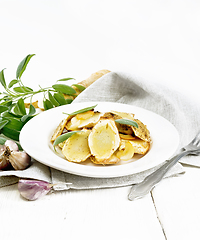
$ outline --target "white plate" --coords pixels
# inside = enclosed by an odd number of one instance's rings
[[[109,102],[85,102],[83,103],[75,103],[58,107],[41,113],[29,121],[22,129],[20,135],[20,144],[27,153],[36,160],[50,167],[66,172],[78,175],[92,177],[106,178],[123,176],[141,172],[156,166],[169,158],[177,149],[179,142],[179,136],[175,127],[168,121],[164,118],[150,111],[137,107],[129,105]],[[135,118],[141,120],[147,127],[149,129],[152,140],[152,144],[150,150],[146,155],[139,158],[135,156],[134,158],[129,161],[121,161],[116,165],[100,166],[102,165],[95,165],[91,163],[81,164],[69,162],[54,152],[50,140],[52,133],[66,115],[62,112],[70,113],[83,108],[92,106],[96,104],[99,104],[95,109],[103,112],[113,110],[127,112],[131,112],[135,114]]]

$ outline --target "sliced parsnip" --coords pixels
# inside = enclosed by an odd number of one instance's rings
[[[128,140],[133,140],[136,138],[134,136],[126,134],[119,134],[121,139]]]
[[[102,115],[103,114],[99,112],[95,112],[90,118],[84,119],[80,121],[79,129],[80,128],[89,128],[94,127],[94,126],[99,120]]]
[[[93,156],[90,157],[90,159],[93,163],[98,164],[105,165],[109,165],[118,163],[120,160],[114,153],[110,158],[102,160],[98,160]]]
[[[52,143],[54,141],[55,141],[56,138],[61,135],[68,120],[68,118],[64,118],[66,119],[63,119],[54,132],[51,138]]]
[[[136,140],[130,141],[130,142],[132,145],[134,149],[134,152],[140,154],[146,154],[148,151],[150,147],[150,143],[138,138],[134,139]]]
[[[120,138],[119,135],[118,130],[113,119],[101,119],[93,128],[91,134],[90,134],[88,139],[89,143],[89,147],[92,154],[99,162],[104,160],[110,158],[119,146],[120,142]]]
[[[121,160],[129,160],[133,157],[134,153],[134,148],[133,146],[129,141],[121,140],[119,148],[116,152],[116,157],[120,159]]]
[[[134,120],[134,114],[130,113],[123,112],[113,111],[113,110],[110,112],[119,116],[124,119]]]
[[[81,120],[77,119],[75,115],[74,117],[72,117],[70,121],[67,122],[66,127],[67,130],[73,131],[78,129],[80,124]]]
[[[91,130],[87,130],[85,129],[81,131],[74,134],[69,138],[66,141],[62,149],[62,152],[68,161],[75,162],[77,163],[85,161],[91,154],[88,144],[88,137],[91,132]]]
[[[136,119],[133,120],[138,124],[138,128],[131,126],[132,129],[135,135],[136,136],[141,139],[145,141],[149,142],[151,141],[150,136],[149,130],[147,129],[146,125],[143,124],[140,120]]]
[[[92,111],[89,111],[82,113],[77,114],[76,117],[78,120],[85,120],[92,117],[94,115],[94,111],[90,110]]]

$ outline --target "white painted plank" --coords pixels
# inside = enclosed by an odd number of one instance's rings
[[[22,199],[16,189],[16,185],[0,189],[0,211],[1,215],[0,222],[1,229],[0,234],[0,239],[8,240],[15,239],[19,239],[23,240],[27,239],[42,239],[43,236],[46,239],[55,239],[58,235],[60,239],[128,239],[146,240],[144,239],[165,240],[164,236],[156,215],[153,203],[150,196],[138,201],[132,202],[127,199],[128,187],[113,189],[92,190],[80,191],[70,191],[54,193],[46,196],[36,201],[27,201]]]
[[[165,179],[158,185],[157,185],[153,191],[153,195],[156,206],[158,213],[159,218],[161,222],[164,227],[167,239],[172,240],[178,240],[176,239],[186,240],[190,239],[195,240],[200,240],[200,230],[199,226],[200,220],[200,169],[198,168],[186,167],[186,173],[181,177],[177,177],[173,178]]]

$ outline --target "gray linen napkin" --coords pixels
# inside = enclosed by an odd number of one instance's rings
[[[197,106],[180,94],[165,87],[159,84],[155,84],[139,77],[119,72],[111,72],[100,78],[77,97],[72,104],[85,101],[103,101],[124,103],[144,108],[154,112],[168,119],[177,129],[180,135],[180,146],[183,146],[189,142],[195,135],[200,128],[198,124],[200,117],[200,107]],[[28,169],[24,171],[14,171],[0,172],[0,187],[9,184],[5,183],[7,178],[13,183],[17,181],[16,177],[38,179],[46,181],[50,181],[55,185],[53,190],[66,190],[70,188],[77,189],[88,189],[127,186],[141,181],[159,166],[143,172],[123,177],[105,179],[84,177],[66,173],[47,167],[37,162],[33,162],[32,166]],[[177,163],[165,177],[174,176],[184,172],[184,169],[181,164]],[[200,161],[199,157],[186,157],[180,162],[200,167]]]

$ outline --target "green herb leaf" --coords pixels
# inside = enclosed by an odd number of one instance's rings
[[[27,66],[27,64],[28,64],[30,60],[35,54],[30,54],[26,56],[20,63],[17,69],[16,74],[16,78],[19,79],[20,79]]]
[[[20,98],[17,103],[17,104],[22,115],[26,115],[26,111],[24,101],[22,98]]]
[[[0,113],[7,111],[9,108],[6,106],[0,105]]]
[[[64,94],[58,93],[54,93],[54,95],[53,95],[57,102],[61,105],[65,105],[66,104],[66,100],[63,95]]]
[[[49,99],[53,105],[57,107],[57,106],[61,105],[57,102],[59,101],[56,101],[56,100],[52,94],[48,91],[48,95]]]
[[[19,143],[17,142],[15,143],[18,145],[19,151],[23,151],[23,149]]]
[[[79,131],[70,131],[72,132],[68,132],[59,136],[60,137],[57,137],[53,144],[53,146],[59,145],[58,144],[63,142],[73,135],[74,134],[78,132],[81,132]]]
[[[22,122],[24,122],[30,117],[34,115],[36,111],[35,107],[31,104],[30,103],[29,112],[28,114],[23,116],[21,119]]]
[[[66,99],[65,101],[67,102],[64,104],[68,104],[72,103],[73,99]]]
[[[0,137],[0,145],[4,145],[7,139],[3,137]]]
[[[7,127],[11,129],[13,129],[19,131],[22,129],[23,125],[23,124],[19,119],[15,118],[7,118],[4,120],[8,120],[9,121],[6,126]]]
[[[20,98],[13,108],[14,115],[15,114],[19,116],[21,116],[26,115],[26,111],[24,101],[22,98]]]
[[[16,141],[19,141],[19,137],[20,131],[19,131],[12,129],[8,128],[5,126],[4,128],[3,126],[2,133],[3,135],[7,137]]]
[[[134,127],[138,128],[138,126],[137,122],[133,121],[134,120],[124,119],[116,119],[115,122],[122,124],[134,126]]]
[[[13,88],[14,91],[20,93],[28,93],[33,91],[34,90],[30,88],[25,86],[20,86],[22,87],[17,87]]]
[[[15,79],[13,80],[8,84],[8,88],[10,88],[14,85],[20,81]]]
[[[4,120],[2,121],[1,119],[0,124],[0,131],[3,127],[4,129],[4,125],[5,127],[9,122],[9,120]]]
[[[63,113],[68,115],[71,116],[72,116],[82,113],[92,110],[98,105],[96,103],[96,105],[89,107],[84,108],[74,112],[67,114],[69,113]]]
[[[63,81],[74,80],[74,78],[65,78],[57,80],[58,81]]]
[[[0,106],[4,106],[8,107],[12,105],[12,100],[7,100],[9,101],[6,100],[0,104],[2,105]]]
[[[53,108],[53,104],[47,99],[43,101],[44,109],[45,110],[47,110]]]
[[[29,111],[28,115],[30,116],[34,115],[36,111],[35,107],[31,104],[30,103]]]
[[[2,113],[1,116],[7,118],[11,117],[12,119],[12,117],[20,119],[21,117],[22,116],[18,115],[15,114],[10,112],[10,111],[6,111]]]
[[[85,87],[81,85],[77,84],[75,84],[71,85],[76,87],[81,91],[85,90]]]
[[[76,91],[71,87],[67,85],[63,84],[56,84],[51,87],[53,88],[57,91],[68,95],[72,95],[76,94]]]
[[[0,73],[0,81],[3,87],[6,88],[6,84],[4,74],[4,68]]]

